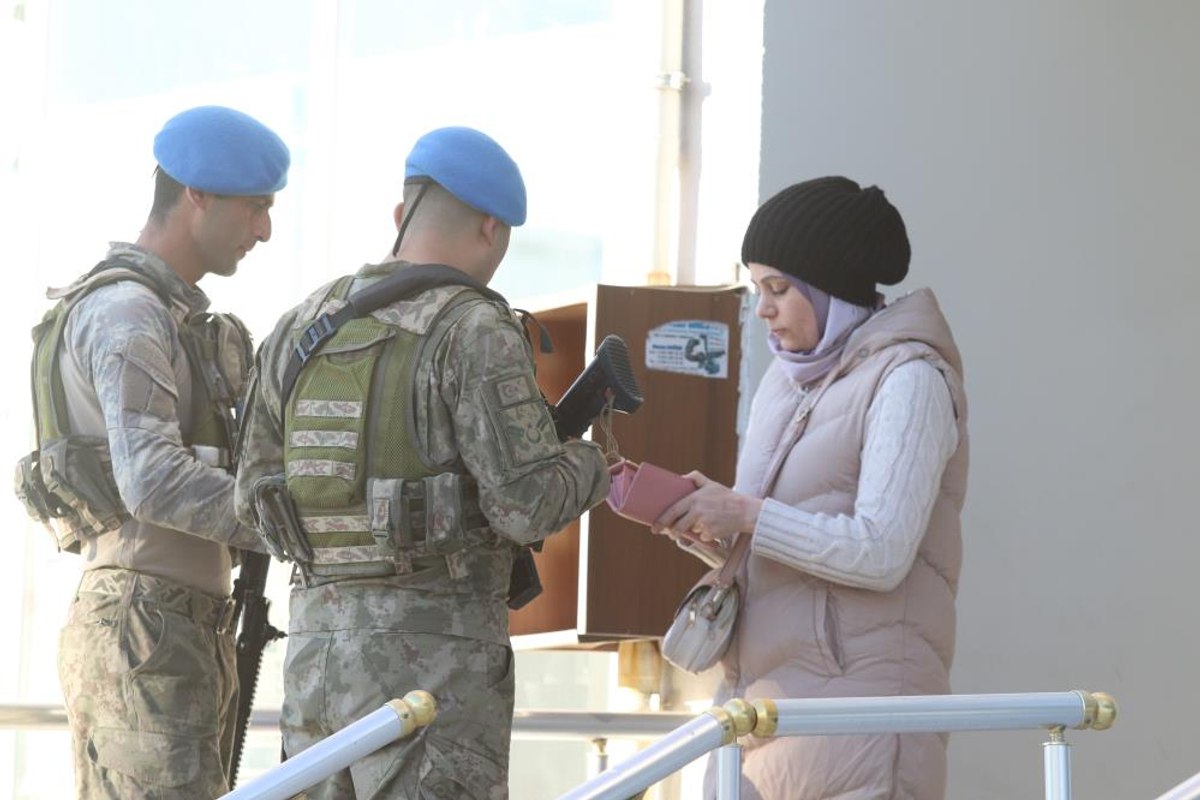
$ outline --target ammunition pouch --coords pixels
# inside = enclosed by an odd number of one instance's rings
[[[60,517],[69,510],[61,504],[58,498],[47,489],[41,475],[40,452],[35,450],[17,462],[14,485],[16,494],[31,518],[44,524],[49,524],[51,519]]]
[[[469,476],[450,473],[442,473],[422,480],[368,479],[372,534],[380,554],[395,563],[399,573],[411,571],[413,558],[444,555],[452,578],[466,577],[458,568],[454,554],[495,535],[481,536],[488,524],[479,508],[477,485]],[[521,547],[514,556],[507,595],[507,605],[514,610],[521,608],[542,593],[543,589],[530,547]]]
[[[35,451],[18,461],[16,480],[16,492],[32,518],[46,525],[60,550],[78,553],[84,539],[120,528],[129,517],[115,483],[106,438],[85,436],[69,436],[47,441],[40,451]]]
[[[416,555],[445,555],[481,541],[477,532],[489,525],[479,509],[477,485],[467,474],[442,473],[416,480],[367,478],[367,491],[372,535],[381,552],[390,554],[410,550]]]
[[[293,561],[305,573],[315,558],[308,542],[283,476],[273,476],[258,480],[253,489],[255,505],[259,521],[260,536],[273,557],[282,561]]]
[[[254,489],[260,532],[274,558],[295,562],[305,580],[314,575],[323,578],[355,577],[412,573],[415,560],[443,559],[453,580],[466,579],[467,573],[461,553],[470,547],[495,541],[478,504],[477,489],[469,476],[452,473],[443,473],[419,479],[367,478],[367,514],[307,514],[297,506],[282,475],[259,480]]]

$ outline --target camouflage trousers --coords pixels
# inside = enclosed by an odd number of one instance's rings
[[[98,569],[84,574],[60,638],[58,668],[74,744],[77,797],[84,800],[144,798],[148,800],[209,800],[228,791],[226,775],[231,753],[237,693],[230,606],[227,601],[171,581],[121,569]]]
[[[496,643],[445,635],[372,629],[351,629],[328,632],[290,633],[285,664],[285,692],[281,722],[285,751],[291,756],[413,689],[425,689],[437,699],[437,717],[430,726],[380,749],[299,796],[314,800],[363,800],[445,798],[460,800],[505,800],[514,691],[512,649]]]

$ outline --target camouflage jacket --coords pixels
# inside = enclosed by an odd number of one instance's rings
[[[516,544],[529,544],[557,531],[603,499],[608,490],[608,474],[600,447],[581,440],[559,442],[548,410],[537,392],[531,350],[521,327],[506,304],[480,299],[449,327],[437,328],[439,341],[427,341],[415,371],[413,398],[415,446],[428,466],[449,472],[469,472],[478,482],[481,509],[494,533]],[[298,323],[316,317],[329,287],[323,287],[283,317],[260,349],[248,401],[237,478],[237,510],[243,522],[257,524],[252,488],[260,478],[284,474],[281,385]],[[371,312],[380,320],[426,335],[441,309],[454,297],[469,288],[450,286],[436,288]],[[398,262],[365,266],[356,275],[353,292],[403,266]],[[502,586],[497,599],[503,604]]]
[[[136,281],[122,281],[94,290],[73,309],[64,331],[61,367],[71,428],[75,433],[108,438],[115,481],[122,499],[132,518],[118,530],[86,540],[82,552],[86,569],[115,566],[146,572],[190,585],[210,593],[228,595],[232,562],[227,545],[262,550],[254,530],[237,522],[233,505],[233,478],[226,471],[201,463],[183,443],[193,426],[192,373],[178,334],[179,324],[186,315],[206,310],[209,300],[201,290],[185,283],[160,258],[131,244],[113,243],[108,256],[136,262],[160,276],[171,289],[172,308],[168,309],[154,291]]]

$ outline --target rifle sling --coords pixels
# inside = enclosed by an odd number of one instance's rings
[[[345,306],[332,313],[323,313],[304,329],[293,349],[283,377],[281,388],[281,412],[285,409],[291,393],[303,367],[346,323],[399,300],[414,296],[432,288],[454,285],[467,286],[491,300],[507,303],[505,298],[459,270],[443,264],[423,264],[404,268],[349,296]]]

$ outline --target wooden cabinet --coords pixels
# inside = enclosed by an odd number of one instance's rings
[[[537,354],[539,384],[549,400],[555,403],[586,365],[605,334],[618,334],[628,344],[632,369],[646,400],[634,415],[614,414],[612,429],[621,454],[636,462],[646,461],[682,473],[697,469],[728,486],[733,481],[736,457],[744,288],[628,287],[598,285],[581,296],[529,308],[553,336],[554,354]],[[535,556],[545,592],[509,618],[514,646],[522,649],[596,646],[617,641],[662,636],[680,600],[706,568],[700,561],[678,549],[669,539],[651,534],[648,528],[620,517],[603,503],[546,541],[543,551]],[[603,444],[604,435],[594,426],[588,437]]]

